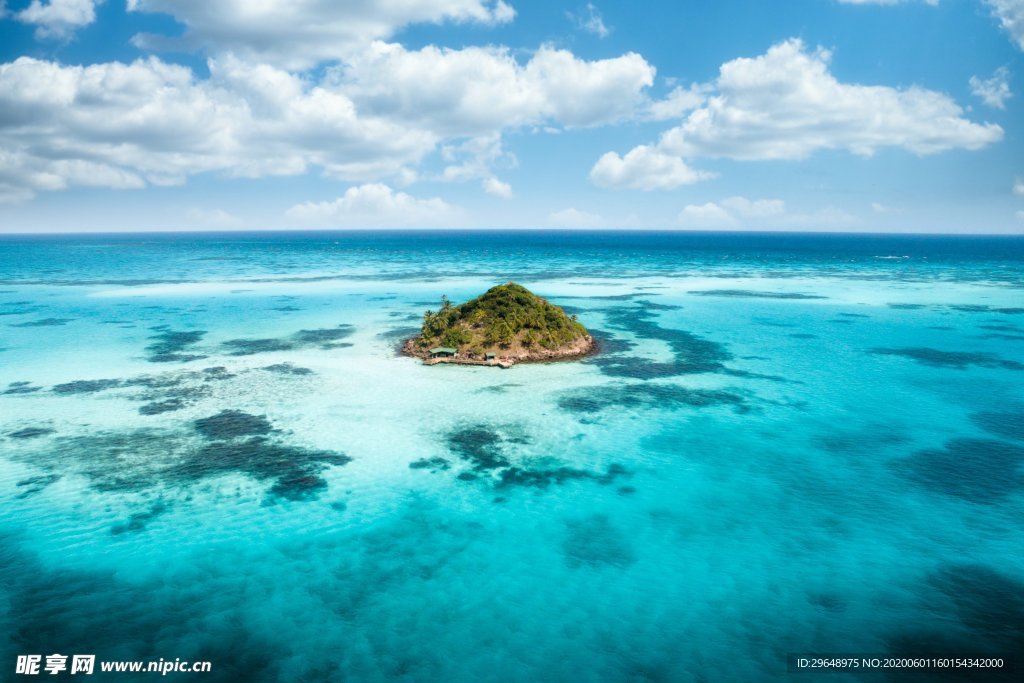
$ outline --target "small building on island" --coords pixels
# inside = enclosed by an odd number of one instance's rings
[[[434,347],[429,350],[431,358],[448,357],[457,357],[457,349],[452,347]]]
[[[496,359],[496,354],[493,352],[488,352],[484,354],[484,359],[487,361],[491,361]]]

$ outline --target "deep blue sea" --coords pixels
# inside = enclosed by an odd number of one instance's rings
[[[210,674],[171,674],[170,679],[213,681],[887,681],[886,675],[788,673],[790,653],[1017,654],[1024,650],[1024,238],[525,231],[0,236],[0,680],[12,680],[16,654],[95,654],[98,660],[209,660]],[[396,351],[443,294],[457,303],[512,279],[577,315],[600,341],[600,353],[582,361],[498,368],[426,366]],[[155,675],[110,674],[108,680],[150,680]]]

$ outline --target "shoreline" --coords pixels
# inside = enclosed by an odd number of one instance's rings
[[[578,360],[596,354],[598,349],[598,342],[591,334],[561,349],[532,351],[524,354],[497,355],[495,359],[490,361],[476,358],[465,358],[445,357],[431,358],[428,352],[419,350],[415,346],[416,336],[405,340],[400,347],[400,354],[420,359],[426,365],[448,364],[510,368],[518,364],[556,362]]]

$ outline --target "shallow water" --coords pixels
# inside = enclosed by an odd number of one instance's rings
[[[214,663],[205,680],[298,681],[335,680],[769,680],[786,678],[786,653],[1013,652],[1022,649],[1024,634],[1024,240],[987,238],[519,233],[324,233],[299,235],[4,237],[0,240],[0,622],[4,663],[19,653],[95,653],[101,659],[206,659]],[[603,353],[584,361],[498,369],[422,365],[395,352],[442,293],[458,302],[511,278],[577,314],[600,338]]]

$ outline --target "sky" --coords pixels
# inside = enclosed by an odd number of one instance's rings
[[[647,2],[503,0],[0,0],[0,232],[392,228],[532,228],[927,232],[1024,234],[1024,0],[652,0]]]

